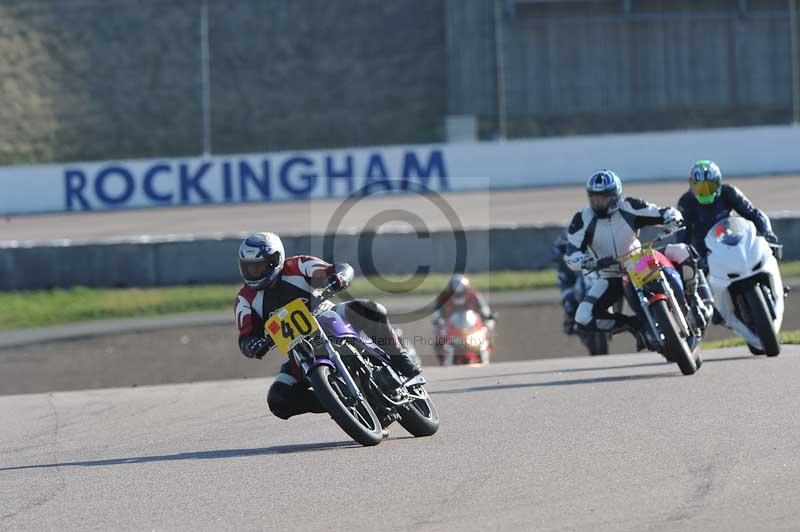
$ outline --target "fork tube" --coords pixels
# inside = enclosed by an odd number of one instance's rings
[[[333,362],[351,394],[358,399],[362,401],[363,397],[359,389],[343,362],[339,354],[333,346],[324,331],[320,328],[320,336],[324,343],[325,349],[329,359]]]
[[[654,334],[655,338],[659,345],[659,346],[663,346],[660,330],[656,326],[655,321],[649,308],[649,302],[645,296],[644,297],[643,292],[641,289],[637,289],[636,293],[639,298],[643,313],[644,313],[649,323],[650,327]]]
[[[680,307],[674,292],[666,279],[663,281],[665,290],[670,299],[673,315],[677,316],[679,324],[685,337],[687,338],[692,335],[684,314],[680,311]]]

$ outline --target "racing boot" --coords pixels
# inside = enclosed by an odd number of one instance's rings
[[[403,381],[405,382],[421,374],[421,368],[411,356],[401,340],[397,335],[396,331],[392,330],[392,337],[390,342],[385,346],[385,350],[390,358],[390,363],[393,369],[404,377]]]
[[[704,303],[706,323],[711,320],[715,309],[714,299],[709,287],[707,279],[703,270],[698,268],[697,275],[697,297]]]
[[[634,316],[629,329],[636,341],[636,352],[651,350],[654,343],[648,336],[648,331],[639,318]]]
[[[644,351],[651,350],[650,343],[647,334],[644,330],[639,328],[630,331],[633,335],[635,339],[636,343],[636,351],[639,352]]]
[[[698,269],[697,276],[697,293],[701,300],[705,303],[708,308],[713,308],[714,304],[714,300],[710,290],[706,276],[702,269]]]
[[[634,337],[636,341],[636,351],[639,352],[650,349],[650,342],[649,342],[641,320],[636,316],[626,316],[622,315],[617,317],[618,325],[612,332],[612,334],[625,331],[631,333]]]
[[[696,259],[690,256],[681,266],[681,274],[683,282],[685,294],[685,298],[688,308],[687,319],[695,331],[703,331],[707,328],[710,317],[710,309],[714,307],[706,304],[705,298],[710,298],[710,292],[703,271],[697,267]]]
[[[574,334],[575,330],[575,323],[574,319],[572,315],[566,314],[563,320],[562,329],[565,335],[570,335]]]
[[[703,302],[699,298],[695,297],[690,306],[687,316],[687,320],[695,331],[696,331],[701,335],[708,326],[711,313]]]

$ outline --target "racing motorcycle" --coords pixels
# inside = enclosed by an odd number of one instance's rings
[[[382,429],[396,421],[415,437],[430,436],[437,432],[439,425],[439,413],[424,387],[425,379],[418,376],[406,382],[391,368],[389,356],[363,332],[358,330],[336,310],[336,305],[327,299],[335,293],[333,284],[315,291],[314,296],[320,303],[313,313],[302,299],[297,299],[278,310],[265,322],[265,329],[279,350],[293,359],[309,381],[316,396],[335,422],[355,441],[365,446],[373,446],[382,442]]]
[[[740,335],[747,343],[751,353],[758,355],[777,356],[780,352],[778,337],[783,317],[785,292],[777,262],[782,254],[782,246],[768,243],[763,237],[759,236],[753,223],[740,217],[730,217],[720,221],[711,228],[705,238],[705,244],[709,252],[707,259],[709,274],[708,279],[717,310],[727,326]]]
[[[627,254],[616,258],[623,271],[623,281],[630,305],[645,324],[645,337],[649,348],[663,355],[668,361],[676,363],[684,375],[694,374],[702,366],[702,359],[698,348],[705,331],[705,325],[689,318],[691,311],[686,301],[681,274],[667,257],[655,248],[656,244],[672,235],[676,231],[669,231]],[[702,305],[702,300],[696,303]]]
[[[449,316],[445,325],[444,335],[437,338],[437,345],[441,345],[442,349],[438,356],[440,364],[444,366],[455,365],[486,364],[490,362],[493,346],[491,339],[491,331],[478,313],[473,310],[455,312]]]

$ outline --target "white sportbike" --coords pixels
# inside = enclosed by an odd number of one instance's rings
[[[708,280],[715,302],[715,306],[727,326],[735,331],[746,341],[751,352],[758,355],[777,356],[780,351],[778,337],[784,313],[784,287],[775,255],[780,256],[782,249],[777,245],[771,245],[762,237],[758,235],[755,226],[750,221],[737,217],[731,217],[722,220],[712,227],[704,239],[709,253],[707,257],[709,272]]]

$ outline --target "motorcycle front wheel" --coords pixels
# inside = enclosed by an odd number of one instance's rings
[[[344,382],[327,365],[319,365],[312,370],[309,377],[314,393],[335,422],[354,440],[358,443],[365,446],[373,446],[378,444],[383,440],[381,424],[377,416],[365,398],[359,399],[352,397]]]
[[[772,318],[761,288],[757,285],[746,288],[743,295],[746,302],[751,323],[764,348],[763,351],[768,357],[773,357],[779,355],[780,351],[780,346],[777,333],[774,328]]]
[[[664,338],[664,346],[665,354],[669,360],[676,362],[684,375],[691,375],[697,372],[699,364],[696,361],[701,360],[698,352],[697,359],[694,356],[686,341],[681,336],[679,332],[679,328],[672,313],[669,308],[667,301],[663,300],[659,300],[651,305],[650,309],[657,326]]]

